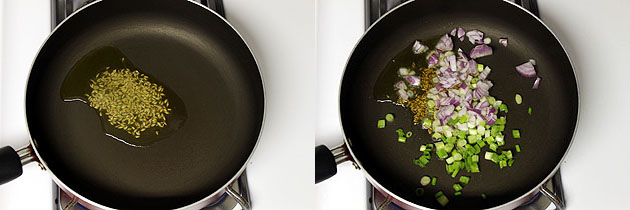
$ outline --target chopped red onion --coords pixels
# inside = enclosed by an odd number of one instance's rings
[[[413,86],[417,86],[420,85],[420,79],[418,77],[414,76],[409,76],[405,77],[405,79],[409,84]]]
[[[446,60],[448,65],[451,69],[452,70],[456,70],[457,66],[456,56],[452,54],[447,56],[446,55]]]
[[[437,114],[437,118],[441,120],[444,120],[451,116],[452,116],[453,112],[455,108],[453,105],[445,105],[447,106],[443,106],[438,110]]]
[[[405,85],[404,81],[400,81],[398,82],[394,85],[396,89],[400,89],[405,90],[407,89],[406,83]]]
[[[527,77],[532,77],[536,76],[535,68],[534,67],[532,62],[530,61],[527,62],[522,64],[518,66],[516,66],[516,69],[522,76]]]
[[[477,62],[475,60],[471,59],[470,61],[469,59],[468,66],[468,70],[470,74],[472,74],[476,72],[477,71],[476,67],[477,69]]]
[[[537,77],[533,85],[532,89],[538,89],[541,79],[540,77]]]
[[[493,52],[492,48],[487,45],[483,44],[485,45],[478,45],[473,48],[469,54],[472,59],[476,59],[481,57],[488,56],[493,54]]]
[[[454,37],[458,34],[456,34],[457,32],[457,28],[455,28],[451,30],[449,34]]]
[[[457,30],[457,38],[461,41],[465,40],[464,39],[464,36],[466,32],[465,31],[463,28],[459,27]]]
[[[406,91],[401,89],[400,88],[397,92],[399,96],[402,100],[407,100],[409,97]]]
[[[533,64],[534,65],[536,65],[536,61],[533,59],[529,59],[529,62]]]
[[[409,69],[405,67],[401,67],[400,69],[399,67],[399,73],[398,71],[399,76],[406,76],[410,75]]]
[[[413,45],[412,48],[414,54],[418,54],[426,52],[429,48],[428,46],[424,45],[418,41],[416,40]]]
[[[445,51],[449,51],[453,49],[453,44],[452,40],[449,36],[448,34],[444,34],[440,39],[436,46],[437,49]]]
[[[467,32],[466,31],[466,35],[471,43],[474,44],[478,43],[483,40],[484,33],[478,30],[472,30]]]
[[[430,68],[434,66],[439,63],[439,56],[435,53],[431,54],[428,58],[428,67]]]
[[[491,70],[489,66],[485,66],[484,70],[482,71],[484,72],[479,73],[478,78],[481,80],[485,80],[490,72],[491,72]]]
[[[505,47],[507,47],[508,43],[508,39],[506,38],[500,38],[498,42]]]

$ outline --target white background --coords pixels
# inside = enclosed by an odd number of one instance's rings
[[[578,80],[581,107],[577,131],[572,147],[561,168],[567,205],[567,209],[620,209],[628,203],[627,198],[630,182],[626,181],[630,171],[629,154],[630,143],[627,133],[630,126],[630,95],[627,91],[630,73],[630,42],[628,36],[630,32],[630,2],[623,0],[538,0],[541,15],[544,22],[554,31],[566,48],[573,62]],[[316,144],[324,144],[334,146],[342,143],[338,112],[338,90],[342,72],[352,48],[363,32],[363,0],[319,0],[318,27],[318,95]],[[349,164],[345,163],[339,167],[338,175],[317,185],[316,190],[318,209],[366,209],[365,182],[360,171],[356,170]]]
[[[362,173],[346,163],[340,166],[339,174],[326,182],[313,186],[313,146],[319,144],[333,146],[342,143],[337,110],[338,89],[342,70],[353,46],[363,32],[363,0],[283,0],[264,1],[242,0],[226,0],[225,5],[228,19],[243,35],[258,58],[265,81],[267,95],[267,118],[261,141],[248,169],[254,209],[365,209],[365,183]],[[628,25],[630,2],[622,0],[591,1],[586,0],[538,0],[542,18],[564,44],[574,64],[579,83],[581,105],[580,120],[572,148],[562,167],[568,209],[620,209],[626,202],[630,182],[625,181],[630,169],[627,153],[630,143],[627,136],[630,99],[626,90],[630,71],[628,66],[630,42],[627,36],[630,32]],[[23,108],[23,93],[28,71],[35,54],[49,32],[49,0],[0,0],[0,146],[10,145],[16,148],[27,144]],[[31,164],[25,168],[24,175],[13,182],[0,186],[0,209],[51,209],[51,182],[46,172]]]
[[[314,95],[316,64],[316,2],[312,0],[273,0],[261,1],[239,0],[224,0],[227,18],[243,36],[257,57],[265,83],[267,104],[265,125],[258,147],[247,168],[253,205],[253,209],[296,209],[296,207],[314,208],[313,164],[314,160],[313,145],[315,123],[313,110],[315,101]],[[24,115],[24,90],[28,73],[33,59],[44,40],[50,32],[50,0],[0,0],[0,147],[8,145],[18,148],[28,143]],[[35,163],[25,167],[24,175],[10,183],[0,186],[0,209],[52,209],[52,184],[47,172],[39,170]]]

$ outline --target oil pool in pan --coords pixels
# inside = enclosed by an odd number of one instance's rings
[[[131,146],[142,147],[151,145],[173,134],[187,120],[187,114],[184,103],[173,91],[164,84],[160,83],[156,78],[136,67],[120,50],[113,46],[103,46],[91,51],[77,61],[64,79],[61,89],[61,98],[67,102],[81,102],[93,108],[101,123],[105,135]]]

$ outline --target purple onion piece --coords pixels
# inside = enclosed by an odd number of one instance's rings
[[[431,54],[428,59],[428,67],[430,68],[434,66],[439,63],[439,57],[438,55],[434,53],[435,54]]]
[[[472,30],[467,32],[466,31],[466,35],[471,43],[474,44],[478,43],[478,42],[483,40],[484,36],[484,33],[478,30]]]
[[[406,90],[407,88],[406,83],[405,85],[404,81],[400,81],[395,84],[395,88],[398,89]]]
[[[520,65],[516,66],[516,69],[522,76],[527,77],[532,77],[536,76],[536,74],[534,66],[530,61],[527,62]]]
[[[473,48],[469,54],[472,59],[476,59],[481,57],[488,56],[493,54],[493,51],[491,47],[487,45],[483,44],[485,45],[478,45]]]
[[[449,51],[453,49],[453,42],[451,38],[450,38],[448,34],[444,34],[440,39],[438,43],[436,44],[436,48],[443,51]]]
[[[541,78],[539,77],[537,77],[533,85],[532,89],[538,89],[538,88],[540,84]]]
[[[429,48],[428,46],[424,45],[418,41],[415,41],[412,47],[412,50],[414,54],[418,54],[426,52]]]
[[[406,77],[405,78],[405,79],[409,84],[413,86],[417,86],[420,85],[420,79],[416,76],[408,76]]]
[[[409,97],[406,91],[401,89],[400,88],[397,92],[399,96],[402,100],[407,100]]]
[[[499,43],[505,47],[507,47],[508,43],[508,39],[506,38],[500,38],[498,41]]]
[[[470,61],[469,59],[468,66],[468,70],[470,74],[472,74],[476,72],[477,71],[476,67],[477,69],[477,62],[475,60],[471,59]]]
[[[457,35],[457,28],[455,28],[451,30],[449,34],[454,37]]]
[[[457,37],[461,40],[459,41],[463,41],[464,40],[464,36],[466,33],[464,29],[460,27],[457,30]]]
[[[489,66],[485,66],[484,71],[479,74],[478,77],[481,80],[485,80],[491,71],[491,70]]]

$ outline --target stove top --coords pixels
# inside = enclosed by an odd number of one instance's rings
[[[520,210],[532,210],[555,209],[564,209],[565,203],[563,189],[560,172],[559,170],[549,181],[543,185],[548,191],[544,192],[542,191],[537,193],[533,198],[516,209]],[[369,28],[377,20],[383,15],[393,8],[409,0],[365,0],[365,29]],[[369,209],[390,210],[397,210],[404,209],[391,202],[387,198],[373,188],[374,187],[367,181],[368,205]],[[539,17],[538,5],[536,0],[505,0],[519,5],[533,14]],[[553,202],[547,198],[550,195],[555,197],[560,204],[560,206],[553,205]]]
[[[250,209],[251,205],[251,201],[250,199],[246,171],[244,171],[236,181],[232,183],[227,192],[211,204],[203,208],[205,210],[229,210]],[[51,0],[51,12],[52,16],[51,20],[51,29],[53,29],[67,17],[75,11],[95,0]],[[53,201],[54,209],[59,210],[86,210],[89,209],[77,203],[77,200],[53,183]],[[193,0],[211,9],[225,18],[225,13],[222,0]]]

